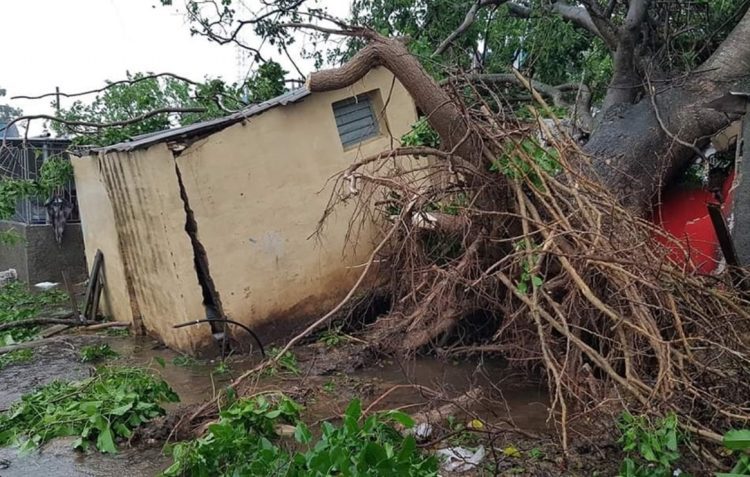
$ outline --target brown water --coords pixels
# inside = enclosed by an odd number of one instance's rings
[[[510,420],[522,429],[539,430],[546,428],[547,409],[545,391],[538,386],[526,384],[520,377],[511,376],[498,362],[452,362],[423,358],[404,363],[386,362],[379,366],[348,373],[335,373],[325,376],[307,376],[317,358],[325,358],[326,349],[309,349],[300,350],[302,377],[275,376],[256,383],[259,389],[271,387],[291,390],[292,394],[304,388],[299,397],[307,407],[303,417],[310,422],[335,418],[343,412],[351,398],[358,397],[367,405],[395,386],[409,384],[425,386],[452,398],[478,386],[495,398],[490,402],[484,402],[473,410],[487,422]],[[0,407],[5,408],[23,393],[54,379],[78,379],[88,374],[88,368],[78,362],[75,348],[93,341],[106,341],[122,356],[116,361],[124,365],[147,366],[153,368],[171,385],[181,398],[181,404],[199,403],[211,397],[234,378],[257,363],[257,358],[231,359],[231,373],[218,375],[213,372],[217,363],[206,361],[187,366],[177,366],[172,361],[180,355],[146,338],[79,337],[65,338],[36,352],[34,363],[12,366],[0,371]],[[171,463],[159,448],[137,449],[122,449],[117,455],[111,456],[93,453],[87,455],[71,450],[71,439],[60,439],[50,443],[41,450],[20,457],[14,449],[0,449],[0,477],[25,476],[153,476]],[[428,403],[428,395],[412,386],[403,386],[390,393],[376,405],[374,409],[402,408],[411,412],[419,411],[419,405]],[[158,364],[161,359],[165,364],[164,368]]]

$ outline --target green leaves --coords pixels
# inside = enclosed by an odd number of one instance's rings
[[[219,422],[209,427],[209,433],[198,440],[176,445],[173,449],[174,464],[164,472],[164,476],[199,476],[232,475],[255,476],[282,475],[293,477],[338,475],[349,476],[409,475],[417,477],[437,475],[437,461],[432,457],[425,457],[418,451],[414,437],[403,438],[390,424],[398,423],[408,428],[414,425],[409,415],[394,411],[368,417],[362,422],[362,406],[359,400],[352,400],[346,409],[341,427],[327,422],[321,424],[319,441],[313,442],[313,433],[299,419],[300,406],[282,395],[237,401],[221,414]],[[294,440],[303,447],[296,452],[286,451],[275,430],[279,424],[295,424]]]
[[[402,136],[401,140],[403,146],[412,146],[410,147],[424,146],[436,148],[440,145],[440,138],[438,134],[430,125],[425,118],[420,118],[417,122],[412,125],[412,130]]]
[[[750,449],[750,429],[743,429],[741,430],[729,430],[723,437],[723,443],[726,448],[732,450],[746,450]]]
[[[112,349],[109,344],[101,344],[99,345],[91,345],[82,347],[79,352],[82,362],[87,363],[99,361],[118,357],[120,355]]]
[[[542,173],[554,176],[560,172],[559,154],[556,149],[545,149],[532,139],[527,138],[519,143],[512,141],[505,146],[505,151],[490,165],[490,171],[500,173],[512,180],[528,182],[532,186],[544,191],[544,184],[542,178]]]
[[[623,460],[620,470],[620,477],[667,477],[672,475],[673,469],[680,457],[679,446],[682,437],[679,431],[677,418],[675,414],[670,414],[653,424],[646,416],[634,416],[626,411],[621,417],[618,426],[622,434],[618,441],[628,456]]]
[[[56,437],[79,435],[74,444],[75,448],[86,449],[93,443],[100,452],[116,453],[116,438],[131,438],[133,429],[165,412],[160,403],[178,401],[178,397],[164,381],[142,369],[134,368],[100,368],[93,377],[83,381],[71,383],[53,382],[28,395],[23,396],[20,402],[13,405],[10,410],[0,416],[0,445],[20,444],[22,449],[32,449]]]
[[[184,113],[179,115],[166,113],[152,116],[146,119],[120,127],[99,128],[70,128],[61,123],[52,123],[56,132],[75,134],[75,144],[97,145],[102,146],[124,141],[134,136],[224,116],[241,109],[250,104],[261,102],[282,94],[285,90],[284,80],[286,73],[278,63],[268,62],[259,67],[254,76],[243,84],[229,84],[220,79],[206,78],[203,82],[191,83],[179,78],[165,75],[156,77],[150,73],[127,73],[128,82],[111,86],[88,103],[76,101],[67,109],[62,110],[58,116],[69,121],[83,121],[95,123],[107,123],[129,120],[158,109],[203,108],[203,112]]]
[[[729,430],[723,437],[723,444],[729,450],[741,453],[739,458],[729,474],[716,474],[717,477],[729,477],[750,476],[750,429],[743,429],[741,430]]]

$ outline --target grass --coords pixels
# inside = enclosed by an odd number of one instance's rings
[[[100,452],[113,453],[117,451],[117,438],[128,439],[133,435],[133,431],[144,423],[165,413],[160,403],[178,401],[178,397],[165,381],[144,369],[136,368],[102,367],[98,369],[95,375],[83,381],[68,383],[55,381],[29,394],[25,395],[6,412],[0,415],[0,446],[19,445],[22,451],[35,448],[54,438],[68,436],[78,436],[73,447],[85,450],[93,444]]]
[[[32,349],[20,349],[0,355],[0,370],[4,369],[7,366],[13,364],[19,364],[28,362],[32,360],[34,354]]]

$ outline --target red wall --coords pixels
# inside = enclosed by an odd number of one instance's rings
[[[707,203],[717,201],[710,192],[703,188],[687,188],[683,186],[673,188],[664,192],[662,198],[662,203],[656,207],[652,219],[654,223],[661,226],[681,243],[688,250],[687,254],[675,244],[662,237],[656,239],[671,249],[669,257],[676,262],[700,273],[708,274],[716,270],[718,261],[722,258],[718,243],[707,209]],[[735,174],[731,173],[724,182],[722,190],[725,201],[722,207],[726,216],[731,206],[731,198],[728,194]]]

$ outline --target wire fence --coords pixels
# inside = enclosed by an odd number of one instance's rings
[[[28,180],[37,180],[44,162],[54,157],[61,157],[70,160],[67,152],[70,142],[66,140],[48,138],[36,139],[7,139],[5,145],[0,145],[0,177],[5,179]],[[11,220],[28,224],[47,224],[48,220],[45,204],[48,198],[44,197],[28,197],[18,201],[15,213]],[[66,223],[80,223],[80,216],[78,208],[75,184],[72,180],[64,189],[74,208]]]

